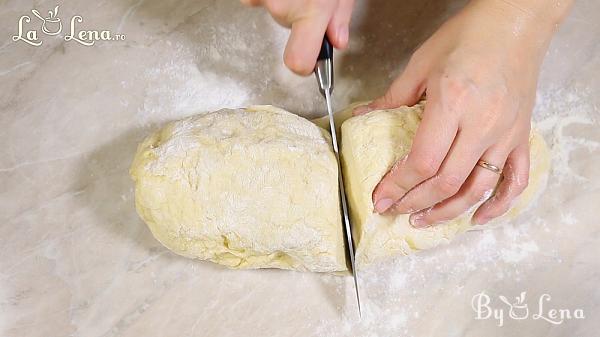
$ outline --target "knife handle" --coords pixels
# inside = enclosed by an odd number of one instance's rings
[[[333,47],[327,37],[328,36],[325,36],[322,43],[319,55],[318,56],[317,60],[329,59],[333,59]]]
[[[325,35],[323,40],[320,52],[316,63],[314,72],[316,76],[321,94],[325,97],[325,91],[332,93],[333,89],[333,47]]]

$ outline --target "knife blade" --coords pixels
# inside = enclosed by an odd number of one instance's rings
[[[345,193],[343,177],[338,146],[336,130],[331,101],[331,96],[333,89],[333,47],[325,36],[320,51],[315,68],[315,73],[321,94],[325,97],[329,119],[330,129],[334,151],[338,168],[338,178],[340,197],[342,207],[345,237],[346,235],[346,252],[349,258],[350,264],[350,268],[353,278],[358,308],[359,316],[362,317],[357,275],[357,271],[355,266],[354,245],[352,237],[351,224],[349,216],[347,199]]]

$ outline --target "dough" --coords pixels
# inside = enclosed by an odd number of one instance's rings
[[[329,133],[307,120],[273,106],[255,106],[247,109],[226,109],[173,122],[158,132],[148,137],[138,148],[130,173],[135,182],[135,197],[137,211],[159,241],[169,249],[184,256],[208,260],[233,268],[279,268],[312,271],[346,271],[344,243],[339,206],[336,162]]]
[[[327,272],[347,270],[345,258],[343,228],[340,215],[336,162],[330,142],[327,118],[317,121],[323,128],[293,114],[271,106],[255,106],[247,109],[226,109],[174,122],[147,138],[139,147],[130,171],[135,183],[137,211],[159,241],[178,254],[211,261],[233,268],[275,268]],[[351,117],[352,106],[336,115],[336,120],[341,126],[341,155],[356,247],[357,267],[362,267],[389,256],[404,255],[450,241],[457,233],[481,226],[470,227],[470,218],[475,209],[450,222],[423,229],[411,228],[407,215],[385,216],[374,213],[371,197],[373,189],[395,162],[406,154],[419,123],[423,104],[390,110],[374,111],[362,116]],[[549,167],[549,154],[542,137],[533,132],[530,139],[531,151],[530,184],[505,217],[513,217],[523,210],[544,185]]]
[[[389,110],[373,111],[367,114],[350,118],[343,123],[341,129],[341,153],[345,182],[345,186],[350,208],[354,239],[357,245],[356,252],[356,260],[359,267],[372,263],[386,257],[397,255],[406,255],[416,251],[430,248],[451,240],[459,233],[471,229],[478,229],[482,226],[470,226],[470,220],[475,208],[455,220],[423,229],[413,228],[408,221],[408,215],[380,215],[373,212],[372,193],[377,184],[390,168],[410,150],[412,139],[420,122],[424,104],[418,104],[412,107],[405,107]],[[549,153],[542,136],[532,131],[530,138],[531,160],[529,185],[505,215],[494,222],[502,221],[502,218],[513,218],[528,205],[533,198],[545,185],[549,169]],[[354,105],[339,114],[343,118],[349,116]]]

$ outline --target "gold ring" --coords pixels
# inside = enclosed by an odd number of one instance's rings
[[[482,167],[491,171],[499,175],[501,175],[503,170],[497,166],[494,165],[484,160],[480,159],[477,163],[478,166]]]

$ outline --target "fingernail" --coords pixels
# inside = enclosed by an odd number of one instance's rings
[[[416,228],[420,228],[427,227],[429,224],[425,221],[423,212],[419,212],[421,213],[416,213],[412,214],[409,218],[409,222],[412,226]]]
[[[391,207],[394,203],[395,202],[391,199],[386,198],[382,199],[376,202],[375,207],[375,208],[378,213],[382,213],[384,212]]]
[[[483,225],[489,222],[490,218],[486,217],[478,217],[474,222],[475,225]]]
[[[343,26],[338,29],[338,43],[343,46],[346,46],[348,42],[349,34],[348,28],[347,26]]]

